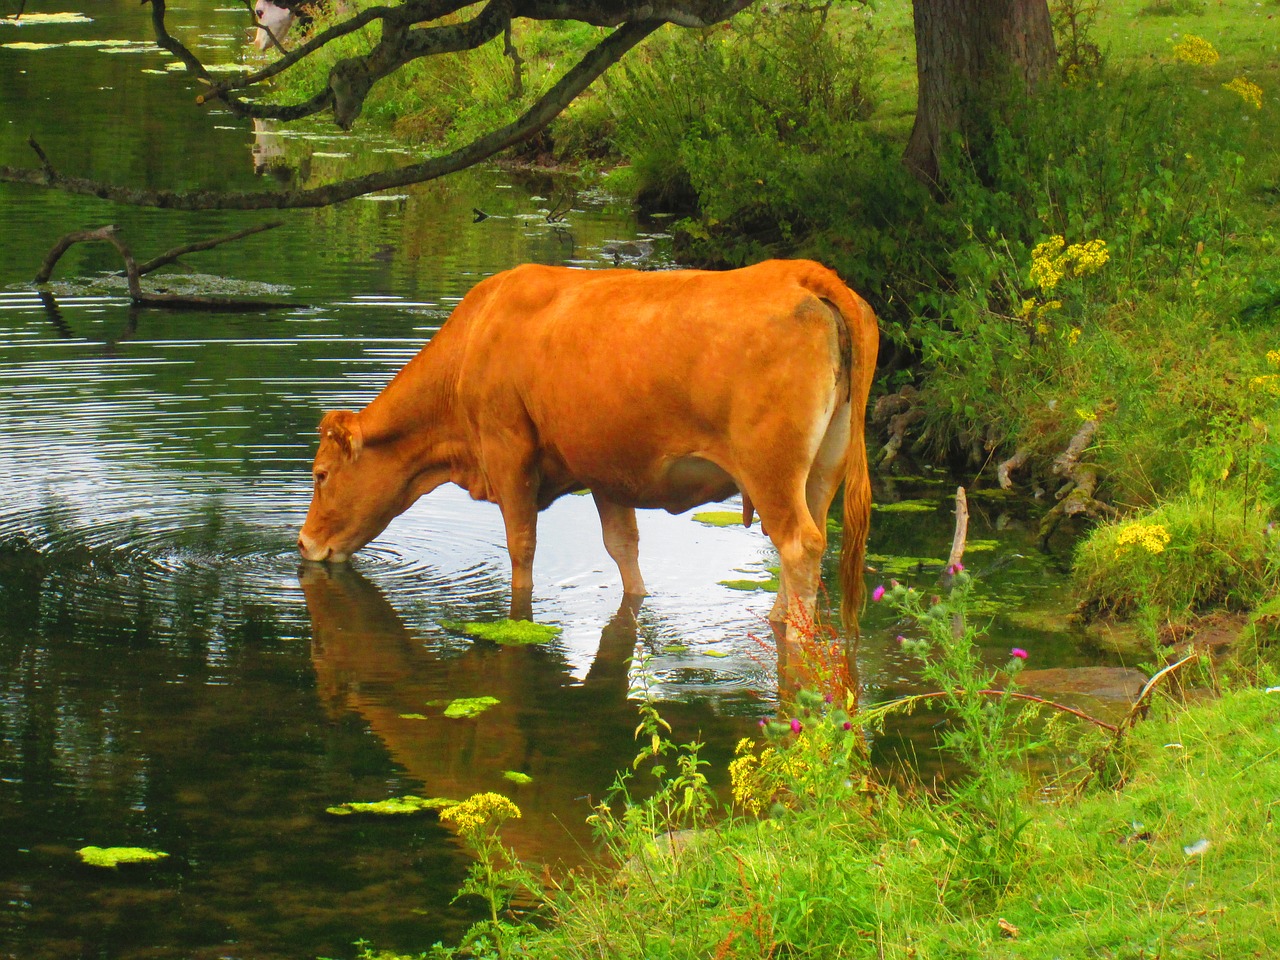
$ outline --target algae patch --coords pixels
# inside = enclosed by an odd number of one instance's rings
[[[521,785],[531,783],[533,779],[530,775],[518,771],[508,770],[503,773],[504,778],[514,783]]]
[[[934,501],[922,500],[906,500],[897,502],[881,503],[873,503],[873,509],[879,512],[890,513],[913,513],[936,512],[938,508],[938,503]]]
[[[477,716],[491,707],[500,703],[499,699],[489,696],[461,698],[451,701],[444,711],[444,716],[451,718],[469,718]]]
[[[547,643],[562,634],[562,627],[536,623],[526,620],[514,620],[506,619],[495,622],[473,622],[441,621],[440,625],[448,631],[503,645],[520,646]]]
[[[86,846],[76,851],[83,862],[91,866],[106,868],[116,868],[121,864],[154,861],[169,857],[166,852],[137,847],[112,847]]]
[[[429,810],[437,810],[453,805],[457,801],[441,798],[424,798],[413,795],[405,795],[380,801],[358,802],[349,802],[325,808],[327,813],[337,816],[346,816],[354,814],[387,815],[407,815]]]
[[[742,526],[742,513],[738,511],[703,511],[693,514],[692,520],[708,526],[719,527]]]

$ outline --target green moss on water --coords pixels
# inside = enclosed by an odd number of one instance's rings
[[[779,582],[776,576],[763,581],[740,579],[719,581],[720,585],[736,590],[745,591],[752,591],[777,592],[779,588]]]
[[[896,502],[883,503],[879,502],[873,504],[873,510],[885,513],[915,513],[936,512],[938,508],[938,502],[929,500],[905,500]]]
[[[503,773],[504,778],[514,783],[521,785],[531,783],[534,779],[529,775],[518,771],[508,770]]]
[[[562,634],[562,628],[554,625],[540,624],[525,620],[515,620],[505,619],[494,622],[475,622],[441,621],[440,625],[448,631],[503,645],[519,646],[546,643]]]
[[[419,713],[403,713],[398,715],[400,719],[417,720],[425,720],[429,719],[426,715]]]
[[[386,816],[407,815],[432,810],[437,810],[454,805],[457,801],[441,798],[424,798],[412,795],[404,795],[379,801],[359,802],[349,802],[325,808],[327,813],[337,816],[348,816],[354,814],[364,814]]]
[[[693,520],[708,526],[721,527],[728,527],[742,525],[742,511],[703,511],[693,514]]]
[[[115,868],[122,864],[156,861],[170,856],[165,852],[139,847],[112,847],[86,846],[76,851],[83,862],[92,866],[106,868]]]
[[[731,655],[727,652],[713,649],[702,651],[705,656],[716,658],[724,658]]]
[[[882,555],[869,555],[867,559],[870,566],[874,568],[877,577],[885,579],[909,577],[930,569],[940,569],[942,565],[938,559],[933,557],[890,556]]]
[[[476,716],[493,706],[501,703],[499,699],[489,696],[467,698],[459,698],[451,701],[444,711],[444,716],[450,718],[471,718]]]
[[[662,652],[666,654],[679,654],[688,652],[689,648],[686,644],[669,644],[662,647]]]

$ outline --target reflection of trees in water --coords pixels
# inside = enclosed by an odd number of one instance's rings
[[[584,681],[576,684],[563,658],[552,647],[503,647],[475,642],[458,653],[434,653],[412,634],[378,588],[347,566],[308,565],[301,578],[312,626],[312,655],[320,699],[337,716],[356,710],[412,779],[422,781],[425,794],[459,799],[488,789],[513,796],[525,815],[505,825],[503,835],[523,857],[546,863],[581,861],[592,844],[585,817],[636,752],[636,708],[628,698],[631,659],[637,643],[637,599],[627,599],[604,628],[595,660]],[[664,703],[662,712],[685,740],[699,733],[718,752],[727,753],[746,726],[745,721],[716,716],[708,703]],[[493,696],[501,702],[473,720],[446,720],[437,701],[476,696]],[[533,782],[517,787],[502,778],[508,769],[528,774]]]

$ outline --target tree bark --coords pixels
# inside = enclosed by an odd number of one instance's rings
[[[1050,74],[1056,64],[1056,52],[1047,0],[913,0],[918,80],[918,105],[913,129],[903,161],[921,181],[936,187],[940,180],[939,158],[946,138],[955,133],[961,134],[970,150],[981,148],[979,137],[997,97],[1008,91],[1010,83],[1029,92]]]

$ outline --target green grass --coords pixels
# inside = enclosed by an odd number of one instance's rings
[[[762,819],[741,815],[679,843],[641,849],[621,876],[580,877],[557,903],[556,923],[549,931],[531,935],[524,947],[531,957],[701,958],[710,956],[893,957],[1247,957],[1272,955],[1280,943],[1280,844],[1271,820],[1280,786],[1280,694],[1245,689],[1194,709],[1163,705],[1127,739],[1121,766],[1127,779],[1121,786],[1094,786],[1082,797],[1027,804],[1027,822],[1007,886],[992,895],[965,885],[961,853],[946,836],[960,818],[942,803],[863,783],[837,805],[799,806]]]

